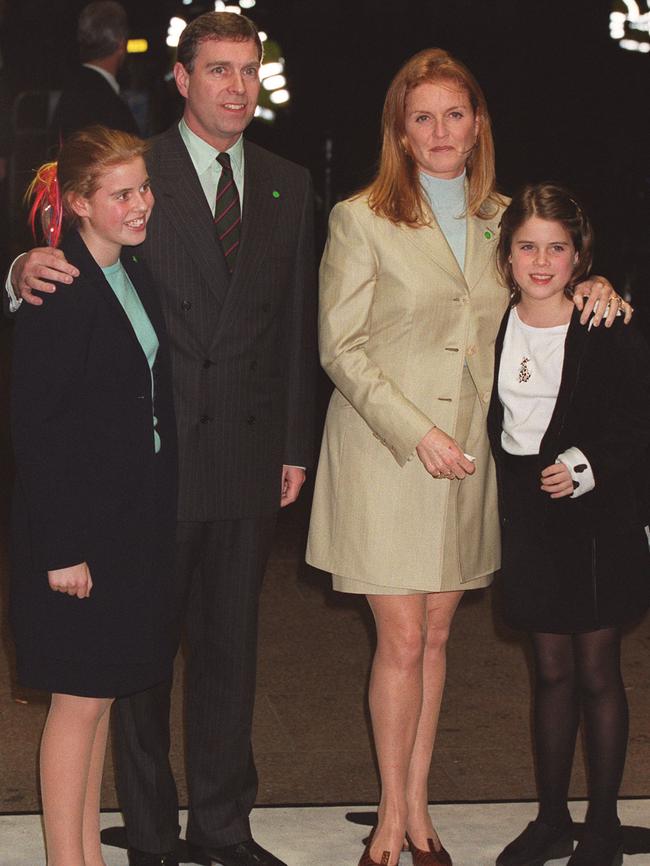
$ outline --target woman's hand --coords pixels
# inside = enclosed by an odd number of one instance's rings
[[[434,478],[461,479],[475,472],[475,466],[464,454],[462,450],[454,440],[437,427],[432,427],[416,447],[417,454],[425,468]]]
[[[89,569],[86,561],[76,565],[56,570],[48,571],[48,579],[50,588],[54,591],[62,592],[81,599],[89,597],[93,585]]]
[[[550,494],[550,498],[557,499],[569,496],[573,493],[574,487],[573,482],[568,467],[560,462],[549,466],[544,469],[541,474],[541,489]]]
[[[580,283],[576,286],[573,299],[576,307],[583,312],[580,318],[581,324],[586,325],[593,313],[593,325],[597,328],[606,312],[605,325],[609,328],[613,323],[620,308],[624,315],[624,321],[627,325],[632,317],[634,310],[632,306],[617,295],[612,285],[606,278],[599,276],[594,276],[589,279]],[[594,314],[594,306],[598,304],[596,312]]]

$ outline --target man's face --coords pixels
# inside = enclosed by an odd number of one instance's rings
[[[185,121],[193,132],[220,151],[226,150],[234,144],[250,122],[255,112],[260,87],[259,74],[260,62],[258,58],[256,44],[252,41],[208,40],[201,43],[195,58],[193,71],[189,73],[182,64],[176,63],[174,70],[175,79],[179,91],[186,101],[184,115]]]

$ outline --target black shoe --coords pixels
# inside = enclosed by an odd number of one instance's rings
[[[573,823],[569,822],[558,827],[549,825],[537,820],[529,823],[525,830],[517,837],[501,852],[496,861],[496,866],[541,866],[549,860],[565,857],[573,853]]]
[[[153,853],[145,852],[132,848],[128,848],[127,851],[129,866],[179,866],[179,861],[177,856],[174,852],[158,853]]]
[[[202,849],[205,857],[218,866],[286,866],[285,863],[263,848],[252,839],[235,844],[218,848],[208,848]]]
[[[607,835],[601,835],[586,828],[583,835],[568,862],[567,866],[620,866],[623,862],[623,841],[622,830],[620,825]]]

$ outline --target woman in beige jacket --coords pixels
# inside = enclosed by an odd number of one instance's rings
[[[477,81],[464,66],[441,49],[428,49],[410,58],[391,83],[384,106],[382,155],[378,176],[364,193],[337,205],[331,213],[328,242],[321,265],[320,349],[322,363],[336,387],[329,406],[317,478],[307,554],[308,563],[332,573],[335,590],[366,594],[378,629],[369,698],[382,787],[377,826],[359,864],[395,866],[405,838],[417,866],[452,863],[433,828],[428,811],[428,775],[445,678],[445,649],[451,621],[464,590],[488,586],[500,561],[495,475],[486,432],[486,416],[491,394],[495,337],[510,294],[497,278],[495,258],[500,216],[506,202],[496,191],[492,134],[485,100]]]

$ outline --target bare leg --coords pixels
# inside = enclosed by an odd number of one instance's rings
[[[414,846],[428,851],[427,838],[433,838],[435,847],[439,849],[439,840],[432,824],[428,809],[428,779],[441,706],[446,674],[446,648],[452,621],[462,596],[462,591],[427,594],[426,603],[426,639],[422,674],[423,690],[422,707],[409,768],[406,793],[408,810],[407,829]]]
[[[98,723],[110,705],[110,699],[88,698],[54,693],[41,741],[40,764],[41,786],[48,862],[48,866],[85,866],[83,840],[84,807],[89,775]]]
[[[368,600],[374,616],[377,630],[377,644],[371,672],[369,699],[375,745],[377,753],[381,780],[381,798],[378,811],[378,823],[370,853],[373,860],[380,863],[383,851],[391,851],[390,865],[397,864],[403,843],[408,816],[406,794],[408,773],[422,705],[422,668],[425,640],[426,594],[397,596],[369,595]]]
[[[106,866],[101,851],[100,828],[99,820],[101,800],[101,789],[110,719],[110,702],[98,722],[92,749],[84,806],[82,835],[85,866]]]

